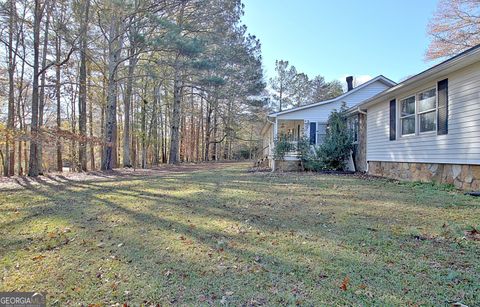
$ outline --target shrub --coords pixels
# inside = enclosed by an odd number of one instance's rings
[[[285,135],[281,135],[281,136],[274,140],[274,159],[277,160],[283,160],[287,152],[294,151],[295,149],[295,145],[287,140],[287,138]]]
[[[333,111],[330,115],[328,121],[328,126],[326,138],[323,144],[321,144],[317,152],[320,160],[324,166],[325,169],[332,170],[344,170],[346,166],[346,162],[349,157],[353,147],[352,142],[352,137],[347,125],[347,120],[343,108],[339,111]]]
[[[310,144],[309,138],[305,137],[298,141],[298,149],[300,156],[301,162],[304,170],[309,171],[319,171],[323,169],[323,165],[319,159],[317,153],[317,148],[312,147]]]
[[[299,149],[303,166],[305,170],[315,171],[326,170],[345,170],[347,160],[353,147],[351,134],[348,128],[344,108],[339,111],[334,110],[329,117],[327,133],[325,140],[321,145],[312,149],[309,144],[308,139],[304,139],[299,142]]]

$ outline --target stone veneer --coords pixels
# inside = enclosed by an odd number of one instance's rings
[[[480,165],[469,165],[447,164],[425,163],[391,162],[375,161],[368,161],[368,167],[369,165],[368,174],[402,180],[428,182],[433,181],[441,183],[452,184],[459,189],[470,190],[478,190],[480,187]]]
[[[275,160],[275,170],[278,171],[288,172],[297,171],[301,171],[302,169],[301,161],[299,160]]]
[[[358,116],[358,135],[357,137],[358,141],[356,145],[355,143],[354,150],[354,160],[356,171],[361,172],[367,172],[366,153],[366,141],[367,137],[366,134],[367,130],[366,125],[366,115],[359,113],[353,116]]]

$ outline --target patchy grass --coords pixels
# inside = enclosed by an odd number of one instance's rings
[[[229,164],[213,168],[195,167],[132,173],[96,174],[77,179],[61,176],[42,177],[36,181],[19,177],[14,184],[0,186],[0,245],[1,291],[42,291],[48,293],[48,304],[62,306],[95,303],[106,305],[127,302],[132,305],[156,303],[167,304],[294,305],[442,305],[457,301],[472,306],[480,302],[480,243],[474,230],[480,227],[480,200],[447,189],[430,185],[403,184],[384,180],[370,180],[347,176],[296,174],[246,173],[247,164]]]

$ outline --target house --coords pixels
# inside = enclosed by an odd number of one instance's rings
[[[434,181],[453,184],[458,188],[469,189],[478,189],[480,185],[480,45],[479,45],[428,69],[362,102],[357,109],[367,113],[366,132],[366,161],[368,165],[368,173],[398,179],[424,181]]]
[[[374,96],[396,85],[396,83],[381,75],[355,88],[353,86],[353,77],[347,77],[347,84],[348,91],[338,97],[328,100],[314,103],[274,113],[268,115],[266,123],[261,132],[263,140],[263,159],[268,165],[274,169],[293,170],[299,167],[299,158],[296,152],[289,153],[285,156],[284,160],[275,162],[273,158],[273,154],[274,140],[283,135],[291,142],[296,144],[299,140],[305,136],[309,139],[311,145],[315,146],[321,144],[326,134],[327,125],[327,121],[332,111],[336,109],[339,110],[344,103],[347,108],[354,107],[365,100]]]

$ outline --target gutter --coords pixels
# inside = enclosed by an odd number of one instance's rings
[[[357,112],[364,115],[367,115],[367,112],[361,109],[359,108],[361,107],[357,107]]]

